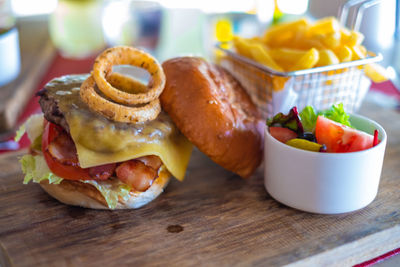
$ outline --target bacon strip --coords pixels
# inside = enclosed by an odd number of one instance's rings
[[[156,156],[147,156],[128,161],[121,164],[116,168],[116,174],[119,179],[123,182],[129,185],[134,189],[138,191],[146,191],[152,184],[154,180],[158,174],[158,170],[162,164],[161,160]]]

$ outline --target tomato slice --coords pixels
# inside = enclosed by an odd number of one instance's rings
[[[63,134],[67,135],[62,128],[52,123],[45,121],[44,130],[42,140],[42,151],[47,164],[50,170],[56,175],[62,178],[73,180],[79,180],[94,179],[90,176],[89,169],[85,169],[80,167],[76,156],[76,161],[73,159],[69,159],[69,163],[65,164],[52,155],[49,151],[49,147],[54,140],[59,136]],[[57,152],[59,152],[59,155],[71,155],[71,150],[75,150],[75,146],[66,146],[62,147],[58,145],[57,148]],[[62,152],[61,149],[65,149],[67,151]]]
[[[373,141],[374,137],[364,132],[354,129],[333,121],[322,116],[318,116],[316,125],[315,134],[318,143],[326,146],[326,151],[335,153],[346,152],[353,152],[358,151],[365,150],[373,146]]]
[[[272,136],[276,139],[283,143],[285,143],[290,140],[296,138],[297,138],[297,133],[287,128],[281,127],[269,127],[269,131],[271,135]]]

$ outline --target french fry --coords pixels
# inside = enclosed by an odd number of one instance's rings
[[[317,66],[323,66],[335,64],[339,64],[340,63],[339,60],[333,51],[329,49],[324,49],[319,51],[319,59],[316,65]]]
[[[341,34],[338,30],[337,32],[330,33],[323,36],[321,41],[327,48],[332,49],[333,49],[341,45]]]
[[[284,71],[272,58],[265,47],[260,43],[253,43],[249,45],[251,46],[250,52],[254,60],[266,66],[271,69],[281,72]]]
[[[357,60],[365,58],[366,56],[365,50],[360,47],[360,45],[355,45],[357,46],[353,46],[349,48],[352,50],[352,60]]]
[[[341,38],[341,44],[342,44],[346,45],[347,39],[348,41],[351,35],[351,31],[348,28],[344,27],[343,26],[340,30]]]
[[[360,45],[359,44],[359,48],[362,53],[364,56],[365,58],[368,54],[368,52],[366,48],[364,47],[366,46]],[[371,55],[374,56],[376,55]]]
[[[306,52],[295,64],[295,65],[290,68],[289,67],[289,71],[293,71],[298,70],[307,69],[311,68],[315,66],[319,59],[319,53],[317,49],[313,48],[312,48]]]
[[[280,91],[284,89],[286,84],[286,82],[291,78],[286,77],[274,76],[272,78],[273,91]]]
[[[365,47],[361,45],[364,39],[364,35],[356,31],[341,26],[337,19],[333,17],[327,17],[312,23],[304,18],[295,21],[279,24],[267,29],[262,37],[244,38],[234,37],[233,42],[238,53],[254,60],[276,71],[292,71],[312,68],[316,66],[324,66],[366,58],[368,55],[373,56]],[[277,84],[283,84],[280,80],[272,81],[277,85],[275,89],[283,87]],[[375,73],[374,68],[369,67],[370,73]],[[347,71],[347,69],[343,69],[339,72]],[[358,67],[363,70],[363,65]]]
[[[364,72],[366,75],[368,77],[374,82],[378,83],[383,82],[388,80],[388,76],[385,68],[384,68],[380,65],[373,63],[371,64],[369,64],[365,65]]]
[[[289,48],[297,49],[308,50],[312,48],[320,49],[324,49],[326,47],[325,46],[322,42],[322,38],[312,38],[307,37],[306,33],[301,33],[303,34],[298,34],[296,35],[296,39],[294,39],[286,46]]]
[[[340,31],[340,25],[336,18],[334,17],[327,17],[317,21],[312,25],[309,27],[308,32],[309,35],[326,34],[334,33]]]
[[[240,55],[250,58],[252,58],[251,51],[250,53],[251,49],[249,42],[245,39],[241,37],[237,36],[234,36],[233,39],[233,44],[236,50]]]
[[[350,35],[346,41],[346,43],[348,46],[352,46],[361,45],[364,39],[364,35],[362,33],[355,31],[351,31]]]
[[[336,55],[340,61],[341,62],[348,62],[352,60],[352,53],[353,55],[352,49],[345,45],[341,45],[343,46],[340,46],[336,49],[334,51]]]
[[[298,49],[282,48],[278,48],[276,49],[271,49],[270,52],[271,57],[277,62],[280,63],[288,64],[292,64],[296,63],[299,59],[307,53],[307,51],[302,50]]]
[[[267,30],[264,35],[263,38],[264,43],[268,45],[273,45],[277,43],[281,43],[293,38],[293,37],[299,29],[308,27],[309,23],[307,19],[303,18],[295,21],[279,24],[272,27]]]

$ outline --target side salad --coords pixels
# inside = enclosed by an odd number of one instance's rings
[[[313,107],[307,106],[299,113],[296,107],[293,107],[288,114],[279,113],[267,120],[267,125],[270,133],[273,137],[281,142],[293,147],[310,151],[319,152],[339,153],[352,152],[364,150],[371,148],[379,143],[378,136],[378,130],[374,130],[374,136],[354,128],[349,121],[349,115],[344,111],[343,104],[336,104],[327,110],[316,112]]]

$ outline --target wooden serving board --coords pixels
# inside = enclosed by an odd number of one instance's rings
[[[198,151],[194,150],[185,182],[172,181],[164,194],[145,207],[135,210],[111,211],[98,211],[63,205],[45,194],[37,184],[23,185],[16,154],[9,154],[0,158],[0,266],[112,266],[127,265],[138,266],[147,265],[151,266],[242,265],[270,266],[291,264],[301,266],[353,265],[378,256],[400,246],[400,196],[399,192],[400,172],[400,114],[374,107],[364,108],[362,113],[380,122],[387,131],[389,137],[379,192],[374,202],[362,210],[342,215],[318,215],[298,211],[280,204],[272,199],[264,189],[261,168],[250,180],[243,180],[219,167]]]

